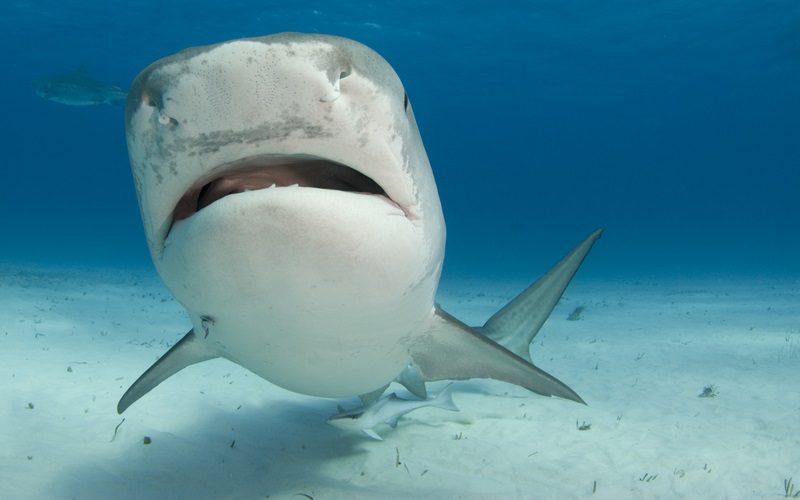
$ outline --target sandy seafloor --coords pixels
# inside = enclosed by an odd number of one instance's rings
[[[215,360],[190,367],[167,381],[119,417],[114,406],[129,384],[190,327],[184,313],[151,272],[21,268],[5,266],[0,275],[0,499],[275,498],[774,498],[784,496],[784,479],[800,477],[800,280],[719,279],[594,282],[576,279],[534,343],[534,362],[573,387],[589,405],[538,396],[508,384],[481,380],[455,383],[453,394],[459,413],[426,408],[407,415],[396,430],[380,429],[384,442],[338,430],[325,422],[340,402],[291,394],[227,361]],[[439,300],[447,310],[470,323],[480,323],[527,283],[449,280],[443,283]],[[706,385],[715,385],[716,397],[698,398]],[[566,320],[577,306],[586,307],[579,321]],[[592,426],[578,431],[575,422]]]

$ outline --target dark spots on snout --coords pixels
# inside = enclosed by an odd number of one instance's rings
[[[200,156],[217,152],[223,147],[233,144],[251,144],[269,140],[282,141],[286,139],[294,132],[301,131],[305,138],[332,137],[332,132],[317,124],[312,123],[299,117],[291,117],[281,122],[266,123],[245,131],[222,130],[199,134],[195,137],[177,138],[170,144],[173,152],[186,151],[189,156],[198,155]]]

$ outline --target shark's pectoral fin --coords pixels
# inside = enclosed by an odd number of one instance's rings
[[[195,335],[191,329],[185,336],[161,357],[134,382],[121,398],[117,406],[117,410],[120,414],[141,397],[165,380],[182,369],[193,364],[218,357],[215,353],[209,351],[205,345]]]
[[[458,320],[437,306],[435,314],[429,329],[425,334],[414,339],[409,347],[413,361],[427,381],[448,379],[459,380],[475,378],[488,378],[509,382],[526,388],[538,394],[546,396],[556,396],[585,404],[583,400],[571,389],[562,382]]]
[[[364,394],[359,395],[362,405],[365,408],[370,406],[377,402],[383,394],[389,385],[388,383],[380,388],[374,391]]]
[[[383,441],[383,438],[379,435],[372,429],[362,429],[363,433],[371,438],[379,441]]]
[[[565,289],[578,269],[596,240],[600,238],[603,229],[598,229],[591,234],[545,274],[491,317],[479,331],[483,334],[530,362],[530,344],[560,299]]]
[[[415,396],[422,400],[427,399],[427,391],[425,385],[425,380],[420,371],[413,363],[409,363],[395,380],[402,385]]]

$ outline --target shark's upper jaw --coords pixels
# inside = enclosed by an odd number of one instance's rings
[[[380,196],[392,205],[405,212],[386,192],[378,183],[354,168],[332,161],[309,155],[260,155],[252,158],[248,158],[218,167],[208,175],[196,181],[184,194],[178,202],[173,213],[171,225],[181,220],[188,218],[224,197],[248,191],[291,186],[333,190]]]

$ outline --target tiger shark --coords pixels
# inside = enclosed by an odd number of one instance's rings
[[[377,53],[356,41],[328,35],[284,33],[187,49],[149,65],[133,82],[126,105],[126,132],[130,161],[149,250],[161,279],[187,311],[193,328],[133,383],[117,404],[120,413],[171,375],[192,364],[221,357],[238,364],[282,388],[313,396],[340,398],[358,396],[373,404],[393,380],[423,399],[426,381],[489,378],[516,384],[543,396],[554,396],[584,403],[571,388],[533,364],[529,346],[600,233],[596,230],[547,273],[479,327],[469,327],[434,303],[445,251],[445,224],[434,178],[405,88],[391,66]]]
[[[76,106],[86,106],[117,103],[125,101],[127,97],[127,93],[119,87],[98,81],[91,76],[86,66],[82,66],[74,71],[67,73],[55,75],[33,81],[34,92],[41,97],[62,104]]]

